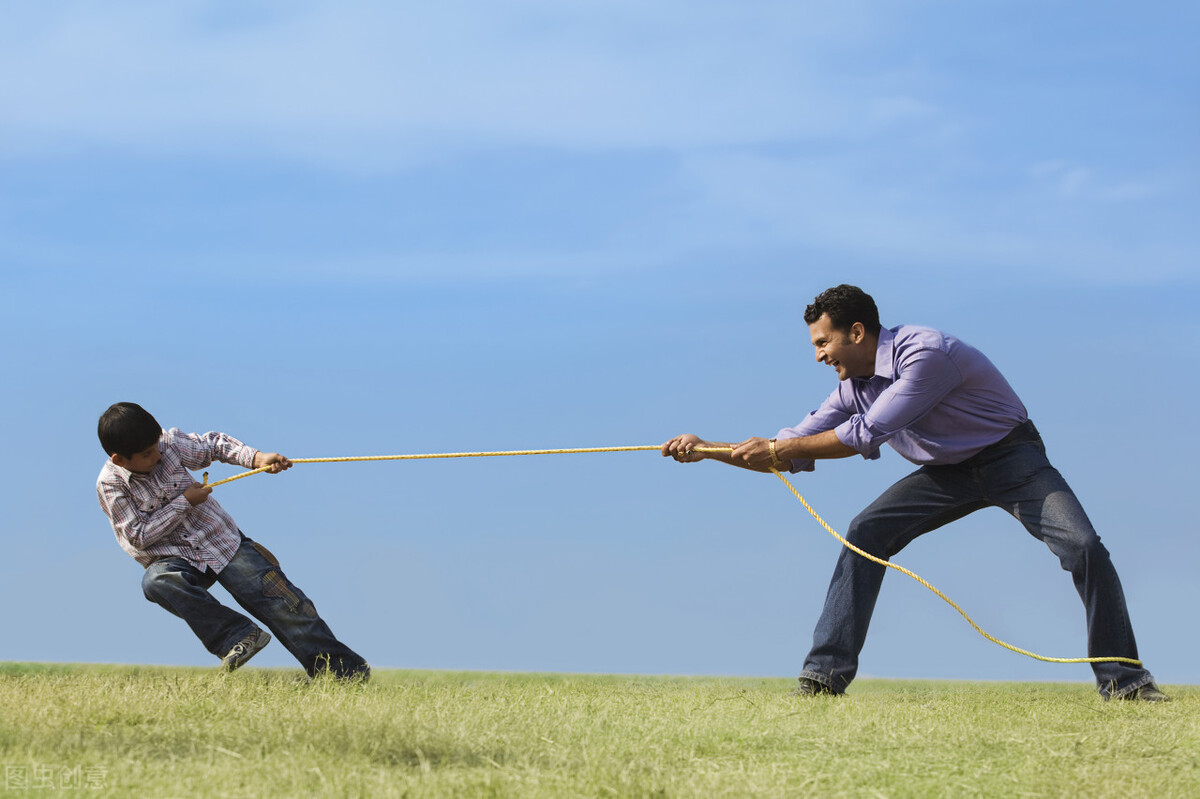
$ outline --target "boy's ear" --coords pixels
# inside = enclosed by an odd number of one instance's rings
[[[111,462],[117,466],[123,468],[128,469],[129,461],[123,456],[117,453],[113,453],[110,457]]]

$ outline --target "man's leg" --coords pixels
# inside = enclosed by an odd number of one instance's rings
[[[1085,606],[1089,657],[1111,656],[1138,659],[1137,647],[1121,583],[1110,556],[1073,491],[1046,457],[1044,447],[1039,440],[1008,448],[1003,457],[984,467],[989,493],[994,493],[998,504],[1013,514],[1033,536],[1044,542],[1059,559],[1063,569],[1071,573],[1076,588]],[[1106,697],[1121,697],[1153,683],[1153,677],[1145,668],[1118,662],[1092,663],[1101,694]]]
[[[181,558],[169,557],[154,562],[147,567],[142,579],[142,588],[146,598],[184,620],[201,641],[207,650],[219,657],[224,657],[231,648],[257,628],[251,620],[218,602],[208,591],[217,577],[210,573],[202,573]]]
[[[917,537],[986,506],[976,487],[956,466],[922,467],[894,484],[852,521],[846,535],[847,540],[864,551],[883,559],[889,559]],[[813,647],[807,657],[800,677],[816,681],[835,693],[842,693],[856,675],[859,654],[863,646],[886,568],[843,547],[837,561],[822,612],[815,629]]]
[[[265,624],[302,665],[311,677],[327,669],[336,676],[345,678],[369,676],[369,668],[365,660],[337,639],[328,626],[319,616],[314,605],[301,590],[287,579],[273,555],[264,547],[245,537],[234,557],[216,578],[244,608]]]

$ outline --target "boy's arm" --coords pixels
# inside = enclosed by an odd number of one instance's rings
[[[108,517],[116,534],[138,549],[145,549],[172,533],[179,525],[189,507],[204,501],[213,489],[194,484],[173,499],[151,510],[144,510],[118,485],[110,483],[100,483],[97,488],[99,501],[102,509]]]
[[[238,465],[248,469],[258,468],[255,464],[259,451],[246,445],[237,439],[220,432],[210,432],[202,434],[184,433],[175,427],[165,433],[165,444],[174,448],[186,468],[194,470],[206,467],[215,461]]]
[[[252,468],[257,469],[270,466],[269,473],[277,473],[290,468],[294,464],[287,458],[278,453],[267,453],[259,451],[255,454]]]
[[[185,434],[175,428],[167,432],[167,444],[176,449],[184,466],[194,470],[208,466],[214,460],[242,466],[248,469],[256,469],[269,466],[270,473],[277,473],[291,467],[291,461],[281,454],[262,452],[224,433],[214,432],[203,434]]]

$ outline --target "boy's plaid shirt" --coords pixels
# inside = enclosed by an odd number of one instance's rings
[[[182,494],[196,479],[187,469],[201,469],[216,461],[252,468],[258,451],[223,433],[187,434],[174,427],[163,432],[159,442],[162,459],[149,474],[136,474],[107,460],[97,480],[97,492],[101,508],[109,518],[121,548],[145,566],[162,557],[175,556],[182,558],[201,571],[208,567],[218,573],[229,563],[240,544],[242,536],[235,522],[212,496],[193,507]]]

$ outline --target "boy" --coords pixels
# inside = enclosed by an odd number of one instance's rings
[[[207,590],[217,581],[252,615],[264,624],[302,664],[310,677],[326,669],[338,678],[368,680],[371,671],[365,661],[335,637],[304,593],[286,578],[273,554],[242,534],[228,513],[210,495],[213,490],[194,481],[188,469],[201,469],[215,460],[251,469],[269,466],[272,474],[290,468],[291,462],[280,454],[260,452],[223,433],[186,434],[177,429],[163,430],[151,414],[132,402],[112,404],[100,417],[97,434],[109,458],[98,476],[97,491],[101,508],[109,518],[120,546],[146,568],[142,581],[144,596],[185,621],[210,652],[221,658],[224,671],[237,670],[271,641],[271,635],[245,616],[220,604]]]

